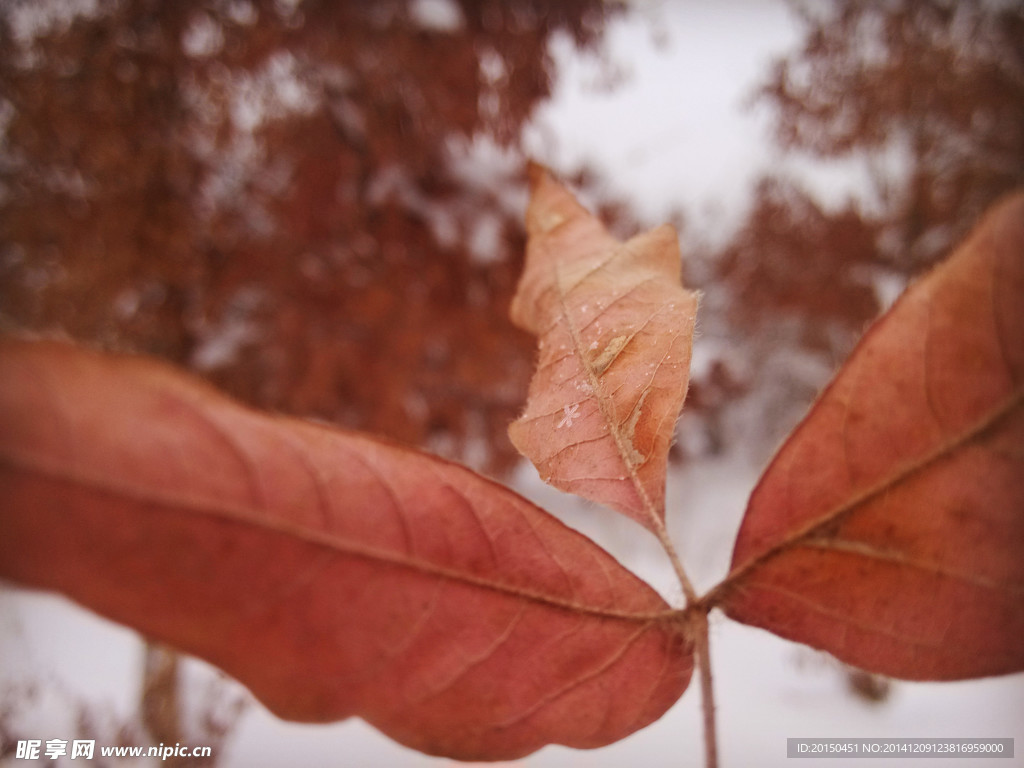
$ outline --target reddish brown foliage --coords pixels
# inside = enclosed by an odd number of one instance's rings
[[[776,109],[775,132],[782,146],[830,158],[897,147],[908,172],[901,178],[882,173],[876,180],[886,208],[878,222],[885,230],[887,243],[879,243],[880,252],[899,270],[914,273],[943,256],[998,197],[1024,182],[1024,11],[1018,3],[994,4],[982,1],[902,0],[888,3],[850,0],[834,4],[795,3],[805,27],[802,49],[778,61],[760,95]]]
[[[239,2],[101,2],[96,16],[81,16],[28,42],[0,23],[0,90],[10,111],[0,172],[5,189],[0,204],[0,323],[9,328],[60,329],[76,339],[160,356],[193,368],[251,404],[379,432],[456,455],[489,454],[492,469],[507,467],[514,457],[504,433],[526,388],[532,344],[506,320],[522,242],[521,228],[502,193],[523,181],[514,176],[478,184],[450,168],[451,148],[482,136],[512,143],[524,119],[549,92],[548,39],[557,31],[569,32],[581,45],[595,40],[607,9],[597,2],[460,3],[462,24],[452,30],[423,26],[407,2],[306,2],[295,11],[272,1]],[[494,236],[474,253],[470,243],[482,221]]]
[[[871,267],[875,262],[875,228],[850,207],[838,213],[830,213],[805,192],[785,182],[765,178],[756,189],[753,209],[743,226],[718,259],[717,274],[731,289],[730,301],[733,321],[748,333],[755,334],[760,326],[798,318],[803,325],[802,345],[818,351],[833,352],[834,331],[839,328],[846,336],[857,334],[879,311]]]
[[[864,327],[907,277],[916,275],[950,251],[994,201],[1024,181],[1024,6],[1008,3],[897,0],[883,3],[855,0],[824,4],[791,0],[804,33],[799,48],[777,60],[757,100],[769,109],[776,137],[785,157],[797,163],[759,183],[749,214],[733,240],[713,256],[706,308],[722,307],[727,323],[716,330],[714,313],[703,317],[704,332],[718,335],[727,351],[722,360],[740,374],[742,388],[755,394],[757,424],[773,433],[789,429],[832,369],[845,359]],[[809,156],[863,167],[869,183],[845,184],[857,202],[824,204],[784,173],[802,174]],[[709,383],[695,379],[697,393]]]

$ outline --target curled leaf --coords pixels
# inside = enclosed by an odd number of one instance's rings
[[[620,243],[540,166],[531,166],[532,197],[527,214],[528,247],[525,268],[510,310],[513,322],[538,336],[539,357],[525,412],[508,430],[515,447],[535,464],[543,480],[557,487],[611,507],[655,531],[663,525],[667,458],[676,420],[686,395],[697,297],[680,285],[680,255],[675,231],[666,225]]]
[[[686,688],[693,662],[675,615],[658,595],[593,543],[510,491],[455,465],[375,440],[298,421],[255,414],[180,373],[151,362],[102,356],[61,344],[2,340],[0,358],[0,575],[25,584],[60,591],[88,608],[216,664],[246,684],[271,710],[285,718],[318,722],[359,715],[398,741],[429,753],[480,759],[514,758],[552,742],[591,748],[617,740],[658,718]]]
[[[753,494],[734,549],[732,573],[710,600],[720,600],[730,617],[828,651],[847,662],[874,672],[911,679],[958,679],[1024,670],[1024,296],[1024,194],[999,204],[949,260],[912,287],[868,334],[810,413],[774,459]]]

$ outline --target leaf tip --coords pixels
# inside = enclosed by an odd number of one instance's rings
[[[580,205],[570,191],[555,179],[546,167],[530,160],[527,169],[530,186],[530,200],[526,214],[526,224],[527,234],[531,236],[541,235],[551,231],[563,223],[573,218],[589,216],[588,212]]]
[[[532,193],[542,182],[545,178],[550,176],[550,172],[546,166],[532,159],[527,162],[527,175]]]
[[[665,223],[647,231],[638,234],[629,239],[625,244],[626,248],[646,262],[656,266],[668,277],[676,282],[681,281],[681,273],[682,257],[677,230],[670,224]]]

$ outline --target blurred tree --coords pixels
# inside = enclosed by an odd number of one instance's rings
[[[777,178],[764,178],[756,187],[753,206],[745,223],[721,253],[718,268],[731,285],[732,318],[744,327],[756,328],[767,318],[773,318],[774,325],[793,317],[802,320],[799,341],[802,347],[830,354],[842,346],[842,338],[858,333],[879,310],[873,283],[874,240],[876,232],[851,203],[838,211],[829,211],[795,183]]]
[[[776,140],[789,157],[808,156],[821,161],[858,157],[867,161],[874,185],[861,200],[830,209],[790,178],[779,176],[760,180],[747,218],[730,243],[708,259],[713,265],[705,307],[721,312],[705,316],[705,330],[729,341],[723,358],[744,385],[732,389],[762,399],[750,416],[767,431],[769,444],[786,432],[837,363],[843,361],[865,325],[906,279],[943,257],[997,197],[1024,183],[1024,7],[1020,3],[983,0],[893,0],[883,3],[855,0],[824,4],[791,0],[805,33],[799,50],[777,61],[756,98],[773,109]],[[693,389],[698,396],[715,384],[698,376]]]
[[[282,0],[136,0],[69,3],[3,0],[0,33],[0,245],[0,323],[10,328],[64,331],[79,340],[160,355],[205,374],[223,388],[254,405],[377,432],[500,471],[515,460],[504,430],[521,405],[532,362],[533,342],[510,326],[506,310],[521,265],[521,178],[515,147],[520,127],[551,89],[550,37],[568,33],[581,45],[593,45],[610,10],[595,0],[504,3],[471,1],[289,2]]]
[[[1024,183],[1024,5],[996,0],[892,0],[882,3],[865,0],[850,0],[826,5],[795,1],[791,2],[806,30],[801,50],[777,62],[760,96],[776,108],[776,136],[783,148],[811,153],[820,158],[837,158],[859,152],[891,162],[877,164],[875,180],[882,202],[878,256],[901,271],[915,273],[944,255],[998,196]]]

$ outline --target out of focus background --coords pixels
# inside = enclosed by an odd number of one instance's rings
[[[679,428],[669,492],[671,524],[699,584],[709,586],[726,571],[732,537],[760,467],[874,319],[909,281],[947,254],[993,200],[1024,182],[1024,3],[994,0],[600,2],[593,0],[314,2],[294,0],[0,0],[0,331],[66,336],[96,347],[157,355],[194,372],[250,405],[381,434],[469,464],[514,485],[595,538],[672,597],[671,575],[637,526],[542,487],[505,436],[524,403],[535,342],[510,324],[506,313],[523,261],[526,159],[547,163],[621,237],[669,220],[680,232],[685,284],[703,291],[690,394]],[[12,765],[18,738],[96,738],[100,744],[211,744],[214,758],[177,765],[443,765],[393,744],[358,722],[315,727],[278,724],[230,680],[54,599],[4,585],[0,587],[0,765]],[[813,652],[723,621],[712,627],[725,765],[783,764],[786,736],[1022,736],[1023,678],[937,686],[892,683],[847,669]],[[697,695],[691,691],[664,721],[612,748],[591,753],[548,748],[521,765],[700,765]]]

